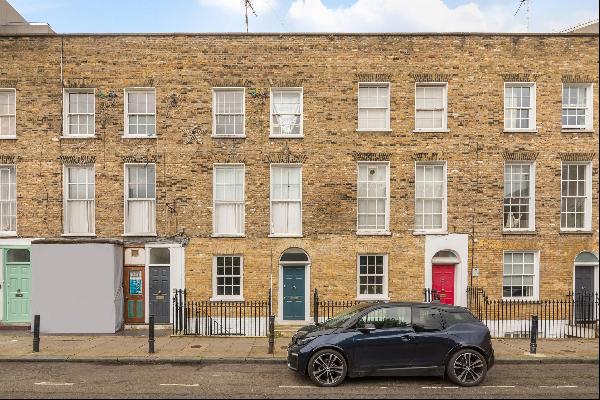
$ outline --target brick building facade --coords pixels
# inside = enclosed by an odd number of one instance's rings
[[[27,247],[32,238],[58,238],[65,235],[65,173],[68,166],[94,165],[93,228],[88,236],[125,240],[125,265],[149,266],[155,262],[144,255],[154,246],[171,248],[171,266],[177,263],[179,272],[171,276],[171,289],[184,284],[193,298],[223,298],[266,299],[271,286],[277,315],[283,319],[283,276],[287,266],[302,266],[285,278],[306,283],[299,295],[302,309],[286,319],[308,319],[310,290],[318,288],[323,299],[367,298],[421,300],[423,288],[452,280],[453,302],[464,305],[466,285],[482,286],[491,297],[553,298],[574,289],[575,258],[582,252],[598,253],[598,34],[509,35],[505,34],[355,34],[157,35],[0,36],[0,86],[8,102],[15,98],[14,129],[0,139],[0,165],[16,180],[16,228],[0,234],[1,248]],[[155,235],[125,235],[125,174],[129,164],[155,165]],[[214,235],[214,165],[243,165],[242,225],[238,235]],[[273,234],[273,190],[271,180],[279,164],[301,166],[301,226],[284,235]],[[275,88],[295,88],[290,98],[302,121],[293,137],[273,134],[271,112]],[[91,137],[69,136],[66,126],[69,93],[91,93],[80,105],[93,103]],[[225,115],[225,132],[215,124],[220,91],[214,88],[242,88],[241,119]],[[581,187],[577,209],[561,223],[561,200],[566,203],[568,179],[561,199],[561,171],[568,175],[569,162],[585,166],[572,172]],[[572,130],[562,123],[565,88],[586,88],[576,96],[586,119]],[[505,180],[530,178],[529,193],[516,200],[505,192]],[[217,280],[216,274],[230,274],[219,266],[241,263],[241,281]],[[364,229],[358,229],[360,196],[370,197],[369,189],[379,193],[382,202],[364,200]],[[137,118],[136,131],[156,123],[141,139],[132,134],[131,118]],[[504,212],[519,209],[519,201],[528,202],[527,217]],[[289,227],[297,206],[288,202],[284,214]],[[243,122],[242,131],[226,131],[233,120]],[[131,115],[135,102],[146,106],[139,115]],[[286,181],[288,190],[299,178],[291,172]],[[286,249],[302,249],[306,256],[293,251],[280,262]],[[235,101],[223,94],[224,104],[236,108]],[[518,109],[510,121],[504,121],[512,106]],[[147,97],[132,101],[133,91]],[[367,194],[358,195],[361,179]],[[423,185],[425,194],[417,195],[416,186]]]

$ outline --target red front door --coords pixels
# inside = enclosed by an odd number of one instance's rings
[[[433,265],[432,270],[432,289],[437,291],[440,297],[440,302],[443,304],[447,304],[454,305],[454,285],[455,265],[441,265]]]

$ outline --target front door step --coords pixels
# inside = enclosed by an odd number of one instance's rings
[[[29,323],[6,323],[0,322],[0,330],[5,331],[30,331],[31,329],[31,324]]]
[[[275,336],[278,337],[287,337],[291,338],[297,331],[305,325],[276,325],[275,328]]]

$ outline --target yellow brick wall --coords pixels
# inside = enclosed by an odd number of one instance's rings
[[[212,255],[237,252],[244,255],[244,294],[247,299],[266,298],[271,267],[276,290],[279,254],[288,247],[302,247],[311,256],[311,288],[318,288],[325,299],[353,299],[356,293],[356,256],[364,251],[389,254],[389,290],[391,299],[422,299],[425,237],[413,235],[414,205],[414,163],[421,158],[435,158],[448,162],[448,232],[473,234],[468,247],[481,275],[473,281],[495,298],[502,294],[502,251],[520,249],[541,251],[541,297],[558,297],[572,287],[574,257],[581,251],[598,251],[598,36],[418,35],[92,35],[72,36],[0,37],[0,86],[17,88],[17,140],[0,140],[0,157],[18,156],[18,235],[24,237],[58,237],[62,232],[62,156],[84,155],[96,157],[96,232],[98,237],[120,237],[123,232],[123,157],[157,158],[157,230],[160,238],[184,231],[191,239],[186,251],[186,280],[194,298],[210,298]],[[353,153],[388,153],[391,167],[391,237],[356,237],[356,163]],[[303,238],[269,238],[269,158],[286,153],[303,157]],[[507,235],[502,233],[503,153],[521,151],[536,152],[536,231],[534,235]],[[593,231],[588,234],[560,234],[560,153],[593,153]],[[246,238],[212,238],[212,163],[243,161],[246,165]],[[304,91],[304,139],[269,139],[269,99],[260,95],[273,86],[302,86]],[[503,84],[510,74],[537,82],[537,133],[512,134],[503,132]],[[246,139],[212,139],[211,88],[217,86],[246,86]],[[357,132],[357,89],[359,80],[384,78],[391,82],[391,133]],[[425,79],[448,81],[448,133],[413,133],[415,81]],[[594,82],[594,133],[561,133],[561,81],[575,77]],[[96,88],[96,139],[62,139],[62,86]],[[157,99],[157,139],[123,139],[123,88],[155,86]],[[113,100],[102,96],[112,91],[117,95]],[[189,140],[192,129],[198,140]]]

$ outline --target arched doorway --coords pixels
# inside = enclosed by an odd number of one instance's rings
[[[590,252],[581,252],[576,256],[574,264],[574,284],[575,306],[575,316],[577,321],[590,321],[596,319],[594,311],[595,294],[598,290],[597,284],[598,280],[598,267],[599,263],[597,254]]]
[[[279,298],[281,299],[279,303],[280,312],[279,313],[281,321],[305,321],[309,315],[310,281],[310,259],[307,253],[303,250],[299,248],[289,248],[282,253],[279,263],[280,267]]]
[[[598,256],[591,252],[580,252],[575,259],[574,272],[575,276],[574,283],[574,289],[575,293],[587,292],[592,293],[596,291],[595,283],[597,280],[597,272],[599,263]]]
[[[452,250],[441,250],[436,253],[432,259],[432,289],[436,291],[439,295],[441,303],[453,305],[455,304],[455,291],[456,269],[456,265],[460,263],[459,257]]]

